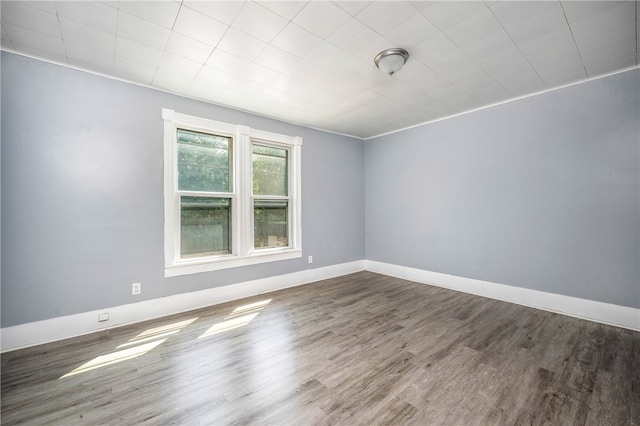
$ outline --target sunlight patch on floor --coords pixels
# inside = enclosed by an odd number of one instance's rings
[[[92,370],[135,358],[145,354],[166,340],[167,339],[163,339],[151,342],[115,352],[105,355],[98,356],[90,361],[62,376],[61,379]]]
[[[167,340],[168,336],[178,333],[185,327],[196,321],[198,317],[173,323],[162,326],[151,328],[140,333],[133,338],[128,342],[117,346],[118,351],[96,357],[68,373],[60,377],[61,379],[103,367],[142,356]]]
[[[215,324],[206,331],[200,336],[199,335],[198,339],[214,335],[244,326],[250,323],[271,300],[272,299],[265,299],[265,300],[241,306],[234,309],[231,314],[225,317],[223,321]]]

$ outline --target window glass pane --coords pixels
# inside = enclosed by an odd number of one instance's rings
[[[254,247],[257,249],[263,248],[284,247],[288,246],[288,202],[277,200],[254,200]]]
[[[276,148],[253,144],[253,195],[277,195],[288,196],[288,149]]]
[[[232,138],[182,129],[178,129],[177,133],[178,151],[178,189],[189,191],[232,192],[231,166],[232,156]]]
[[[181,245],[180,250],[181,258],[191,258],[231,253],[231,200],[226,198],[192,197],[182,196],[181,201]]]

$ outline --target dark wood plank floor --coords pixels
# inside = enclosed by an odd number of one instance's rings
[[[447,425],[500,424],[615,425],[640,424],[640,333],[634,332],[515,305],[361,271],[351,275],[83,337],[2,354],[1,424],[212,424],[307,425],[340,424]]]

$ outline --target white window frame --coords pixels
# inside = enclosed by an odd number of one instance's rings
[[[274,133],[178,113],[169,109],[162,109],[162,117],[164,121],[164,231],[165,277],[169,277],[297,258],[302,257],[301,232],[301,154],[302,138]],[[188,191],[178,191],[177,154],[177,129],[183,129],[232,137],[233,168],[232,177],[233,187],[230,193],[220,196],[231,198],[232,250],[229,254],[187,259],[180,259],[180,218],[181,210],[179,194],[198,196],[198,192]],[[289,192],[288,231],[288,247],[254,249],[253,236],[252,152],[253,142],[289,150],[288,175]]]

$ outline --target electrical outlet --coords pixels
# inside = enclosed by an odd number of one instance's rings
[[[313,263],[313,256],[308,256],[308,263],[311,264]]]
[[[98,319],[99,322],[104,322],[109,320],[109,313],[105,312],[106,313],[100,313]]]
[[[137,295],[141,293],[141,283],[133,283],[132,286],[132,295]]]

